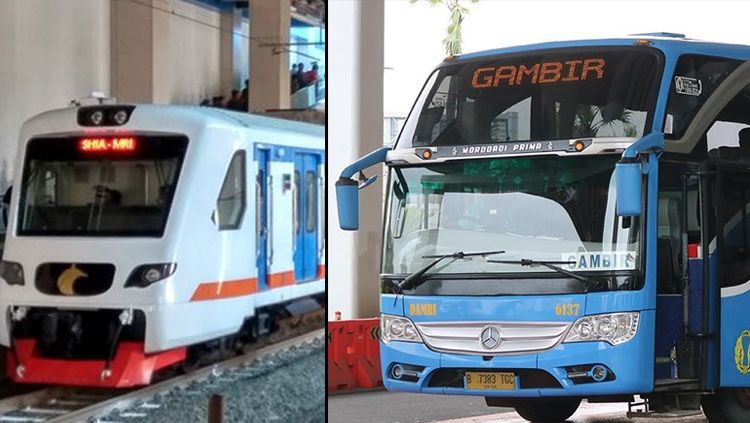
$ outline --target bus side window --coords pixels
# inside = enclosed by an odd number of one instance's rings
[[[245,150],[240,150],[235,153],[231,161],[227,171],[218,197],[216,206],[219,229],[224,230],[238,229],[241,225],[242,218],[246,207],[246,197],[245,154]]]
[[[722,273],[721,282],[723,287],[739,285],[747,282],[750,277],[750,215],[750,174],[745,172],[738,172],[728,171],[722,174],[721,195],[719,206],[723,231],[722,247],[719,251],[721,262],[720,268]]]
[[[681,138],[690,123],[706,101],[725,78],[743,62],[738,60],[691,54],[685,54],[678,59],[667,104],[667,112],[673,118],[672,132],[664,135],[668,138],[677,139]],[[699,88],[691,93],[688,88],[696,84]]]
[[[750,116],[746,113],[750,106],[750,84],[744,88],[733,98],[727,104],[719,113],[706,134],[707,143],[706,148],[710,157],[718,157],[724,159],[735,160],[740,158],[746,160],[750,159],[750,123]]]

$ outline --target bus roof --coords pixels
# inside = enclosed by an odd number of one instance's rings
[[[656,48],[662,51],[667,58],[679,56],[683,54],[699,54],[734,58],[746,60],[750,58],[750,46],[712,42],[687,38],[680,34],[663,33],[638,34],[620,38],[585,40],[559,41],[501,48],[464,54],[447,59],[443,64],[448,64],[485,58],[498,55],[553,49],[576,47],[615,46],[636,46],[638,40],[647,40],[649,43],[642,46]]]

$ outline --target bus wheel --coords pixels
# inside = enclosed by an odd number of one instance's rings
[[[750,389],[744,388],[726,388],[718,391],[712,395],[705,395],[701,397],[701,405],[704,413],[710,423],[744,423],[750,421]]]
[[[517,413],[523,418],[529,421],[539,423],[556,423],[563,422],[571,416],[577,409],[580,403],[580,399],[562,399],[558,400],[547,400],[519,403],[514,406]]]

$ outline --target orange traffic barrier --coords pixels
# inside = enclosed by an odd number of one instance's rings
[[[349,330],[353,334],[354,348],[354,366],[353,370],[358,387],[365,388],[371,388],[382,386],[382,378],[380,366],[379,345],[379,319],[366,319],[362,320],[355,320],[349,321]]]
[[[327,341],[328,345],[327,362],[327,387],[328,391],[335,391],[343,389],[350,389],[356,387],[356,383],[350,370],[348,362],[349,358],[347,346],[351,344],[351,334],[348,333],[346,321],[329,322],[327,326]]]
[[[379,319],[346,320],[342,321],[329,321],[327,328],[328,358],[327,369],[328,392],[356,388],[372,388],[383,385],[380,370],[379,343]]]

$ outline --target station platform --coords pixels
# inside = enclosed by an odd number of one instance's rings
[[[418,423],[426,422],[449,423],[526,423],[523,419],[510,408],[487,407],[483,398],[472,396],[449,396],[390,392],[381,390],[334,394],[328,396],[328,421],[332,423],[347,423],[353,421],[359,423]],[[572,423],[624,423],[628,422],[647,423],[707,423],[705,417],[701,414],[693,416],[640,418],[630,419],[626,417],[627,405],[623,403],[609,404],[591,404],[583,402],[576,413],[567,422]]]

